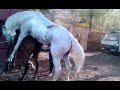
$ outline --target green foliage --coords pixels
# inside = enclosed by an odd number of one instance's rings
[[[67,9],[70,10],[71,14],[66,17],[63,12],[66,10],[64,9],[65,10],[61,10],[61,12],[56,12],[59,10],[57,9],[28,9],[31,10],[39,11],[45,14],[48,13],[46,14],[50,14],[53,19],[57,19],[57,21],[62,22],[65,24],[82,24],[80,23],[85,24],[89,24],[89,26],[91,21],[91,30],[95,30],[103,32],[107,30],[120,30],[120,10],[118,9],[119,10],[111,9]],[[56,16],[57,15],[62,16],[58,18],[55,18]]]

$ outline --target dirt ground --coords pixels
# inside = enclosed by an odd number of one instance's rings
[[[86,52],[86,57],[85,62],[81,71],[82,72],[79,72],[77,81],[120,81],[120,56],[116,56],[112,55],[99,52]],[[34,74],[34,70],[33,70],[30,68],[28,72],[23,81],[49,81],[51,80],[51,76],[50,76],[47,74],[49,73],[44,71],[49,68],[49,62],[48,60],[49,58],[47,53],[40,53],[39,56],[39,70],[37,76],[38,77],[34,80],[32,78]],[[1,74],[0,77],[0,81],[17,81],[17,80],[20,76],[22,72],[23,71],[16,69],[14,69],[10,72],[6,73],[6,75]],[[63,60],[62,62],[61,60],[62,68],[62,72],[58,80],[61,81],[63,81],[65,74],[66,70],[64,64]],[[73,71],[72,71],[70,76],[70,80],[73,81],[74,81],[73,76]]]

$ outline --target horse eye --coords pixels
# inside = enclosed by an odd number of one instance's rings
[[[5,25],[2,25],[2,29],[3,27],[5,31]]]

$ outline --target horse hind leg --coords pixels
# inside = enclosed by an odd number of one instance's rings
[[[36,79],[36,77],[39,65],[38,66],[38,61],[36,59],[35,62],[36,68],[35,73],[33,77],[33,79]]]
[[[53,77],[52,81],[56,81],[61,71],[60,58],[56,57],[53,57],[53,61],[55,69],[53,76]]]
[[[22,81],[27,72],[29,68],[29,65],[26,61],[25,65],[24,74],[23,72],[22,76],[17,80]]]
[[[66,67],[67,71],[65,79],[65,81],[69,81],[69,79],[71,68],[72,66],[70,62],[68,52],[64,57],[64,59],[63,57]]]
[[[29,62],[28,64],[29,56],[31,55],[27,54],[24,54],[24,64],[25,68],[23,73],[22,76],[17,80],[22,81],[27,72],[29,68]]]
[[[33,58],[35,62],[35,69],[36,67],[35,73],[33,77],[33,79],[36,79],[36,77],[38,70],[39,65],[38,62],[38,55],[40,51],[41,48],[39,48],[43,45],[40,43],[36,42],[35,46],[36,44],[35,49],[33,53]]]
[[[58,45],[58,43],[54,43],[54,41],[51,45],[51,48],[50,49],[53,60],[54,70],[53,77],[52,81],[56,81],[58,77],[61,73],[61,65],[60,61],[64,56],[66,54],[66,50],[63,50],[64,47],[62,45]]]
[[[51,52],[49,50],[49,67],[46,71],[46,72],[49,71],[49,76],[52,76],[52,72],[54,67],[53,62],[53,60]]]
[[[49,71],[50,69],[49,75],[51,76],[52,75],[53,67],[53,60],[50,50],[49,53],[49,60],[50,66]]]
[[[60,66],[61,55],[60,57],[58,53],[54,53],[56,52],[56,50],[51,50],[51,52],[53,60],[54,68],[55,68],[52,81],[56,81],[61,71],[61,64]],[[57,52],[58,52],[59,51],[57,51]]]

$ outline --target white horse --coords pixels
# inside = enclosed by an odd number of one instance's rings
[[[3,33],[6,37],[8,43],[13,42],[14,38],[16,34],[16,30],[19,29],[20,29],[20,34],[18,38],[17,44],[15,45],[14,49],[11,54],[9,58],[6,60],[11,61],[12,61],[13,58],[15,53],[20,45],[22,41],[26,36],[30,35],[40,42],[41,43],[46,45],[50,44],[51,45],[50,50],[53,58],[53,62],[55,70],[55,72],[53,76],[53,81],[56,81],[59,74],[60,74],[61,68],[60,61],[63,57],[67,70],[67,74],[65,78],[66,80],[70,80],[69,79],[71,64],[69,60],[69,53],[71,52],[72,57],[73,55],[73,59],[75,66],[75,77],[81,68],[84,62],[85,56],[82,46],[79,43],[68,30],[63,27],[60,26],[55,24],[47,19],[43,14],[39,12],[29,11],[22,11],[24,12],[19,12],[9,17],[5,23],[5,26],[2,31],[3,31]]]

